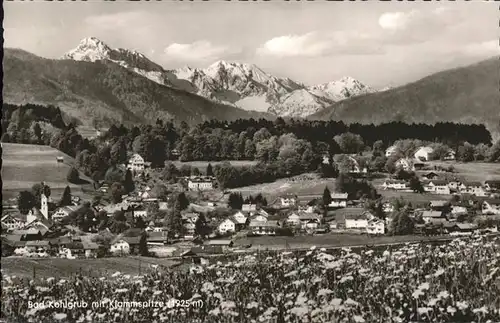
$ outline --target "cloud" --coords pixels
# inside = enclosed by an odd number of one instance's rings
[[[268,55],[271,56],[285,57],[298,56],[313,57],[322,56],[331,49],[333,44],[330,40],[322,39],[316,32],[312,32],[302,35],[289,35],[272,38],[264,43],[263,46],[257,49],[257,54],[264,56]]]
[[[222,46],[214,45],[210,42],[206,40],[201,40],[188,44],[172,43],[163,51],[168,57],[176,60],[187,61],[194,61],[215,60],[224,56],[233,55],[240,50],[232,50],[226,46]]]
[[[262,56],[287,57],[319,57],[334,54],[344,54],[357,55],[381,53],[381,48],[375,43],[370,35],[364,33],[349,31],[335,31],[337,32],[326,33],[312,32],[301,35],[288,35],[273,38],[267,41],[260,47],[256,51],[257,55]]]
[[[465,46],[463,50],[464,54],[471,56],[486,57],[500,55],[500,50],[499,39],[477,43],[473,43]]]
[[[127,12],[122,12],[110,14],[97,15],[91,16],[85,18],[85,23],[95,28],[102,30],[114,30],[124,28],[134,29],[138,26],[144,26],[146,23],[148,26],[151,19],[151,14],[141,11],[129,11]]]
[[[416,17],[418,16],[418,12],[414,10],[409,12],[388,12],[381,15],[378,21],[379,25],[384,29],[391,30],[398,30],[406,28],[412,21]]]

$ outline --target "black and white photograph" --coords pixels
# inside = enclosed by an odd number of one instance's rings
[[[2,286],[0,323],[385,323],[422,322],[499,323],[500,315],[500,9],[496,1],[220,1],[35,1],[4,1],[1,151],[2,155],[1,276]]]

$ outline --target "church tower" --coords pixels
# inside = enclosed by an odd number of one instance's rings
[[[42,193],[41,196],[41,204],[40,211],[43,216],[47,219],[48,219],[48,199],[44,193]]]

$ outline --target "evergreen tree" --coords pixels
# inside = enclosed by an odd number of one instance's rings
[[[212,170],[212,165],[210,163],[207,165],[206,174],[208,176],[214,176],[213,169]]]
[[[71,200],[71,190],[69,186],[66,186],[63,192],[61,199],[59,203],[59,206],[66,206],[71,205],[72,201]]]
[[[80,179],[79,173],[77,169],[75,167],[71,167],[67,175],[67,178],[68,182],[76,184],[79,183]]]
[[[177,203],[180,208],[181,211],[184,210],[188,207],[190,203],[186,196],[184,192],[182,192],[177,195]]]
[[[327,206],[331,203],[332,199],[331,197],[331,193],[327,186],[326,185],[323,194],[322,201],[324,206]]]
[[[134,191],[135,190],[135,186],[132,173],[129,168],[125,174],[124,187],[126,193],[130,193]]]
[[[409,183],[410,189],[417,193],[423,193],[424,191],[423,185],[422,184],[418,178],[418,177],[415,176],[411,178]]]
[[[241,209],[243,204],[243,199],[241,193],[236,193],[234,192],[229,195],[228,206],[232,209]]]
[[[114,182],[116,183],[113,183],[110,189],[111,193],[111,198],[113,203],[120,203],[122,200],[122,195],[126,194],[125,193],[125,190],[122,184],[118,182]]]
[[[17,201],[19,211],[23,214],[28,214],[29,210],[36,206],[36,202],[35,197],[32,192],[28,191],[21,191],[18,196]]]
[[[200,214],[198,218],[195,223],[195,233],[199,236],[203,238],[208,235],[208,227],[206,219],[204,215],[205,214]]]

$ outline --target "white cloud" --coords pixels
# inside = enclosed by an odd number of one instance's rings
[[[414,19],[418,16],[418,12],[414,10],[409,12],[388,12],[381,15],[378,22],[380,26],[384,29],[391,30],[398,30],[406,28],[412,21]]]
[[[496,39],[495,40],[487,41],[479,43],[476,43],[470,44],[466,46],[465,47],[463,51],[464,53],[471,56],[486,57],[497,55],[500,55],[500,48],[499,41],[500,40]]]
[[[324,39],[314,32],[313,32],[302,35],[289,35],[272,38],[263,44],[263,46],[257,49],[257,54],[263,56],[268,55],[272,56],[285,57],[298,56],[313,57],[322,56],[332,49],[333,43],[331,39]]]
[[[173,59],[184,61],[192,61],[215,60],[222,57],[231,54],[236,53],[227,46],[221,46],[213,45],[210,41],[202,40],[187,44],[173,43],[168,46],[164,51],[166,55]]]

